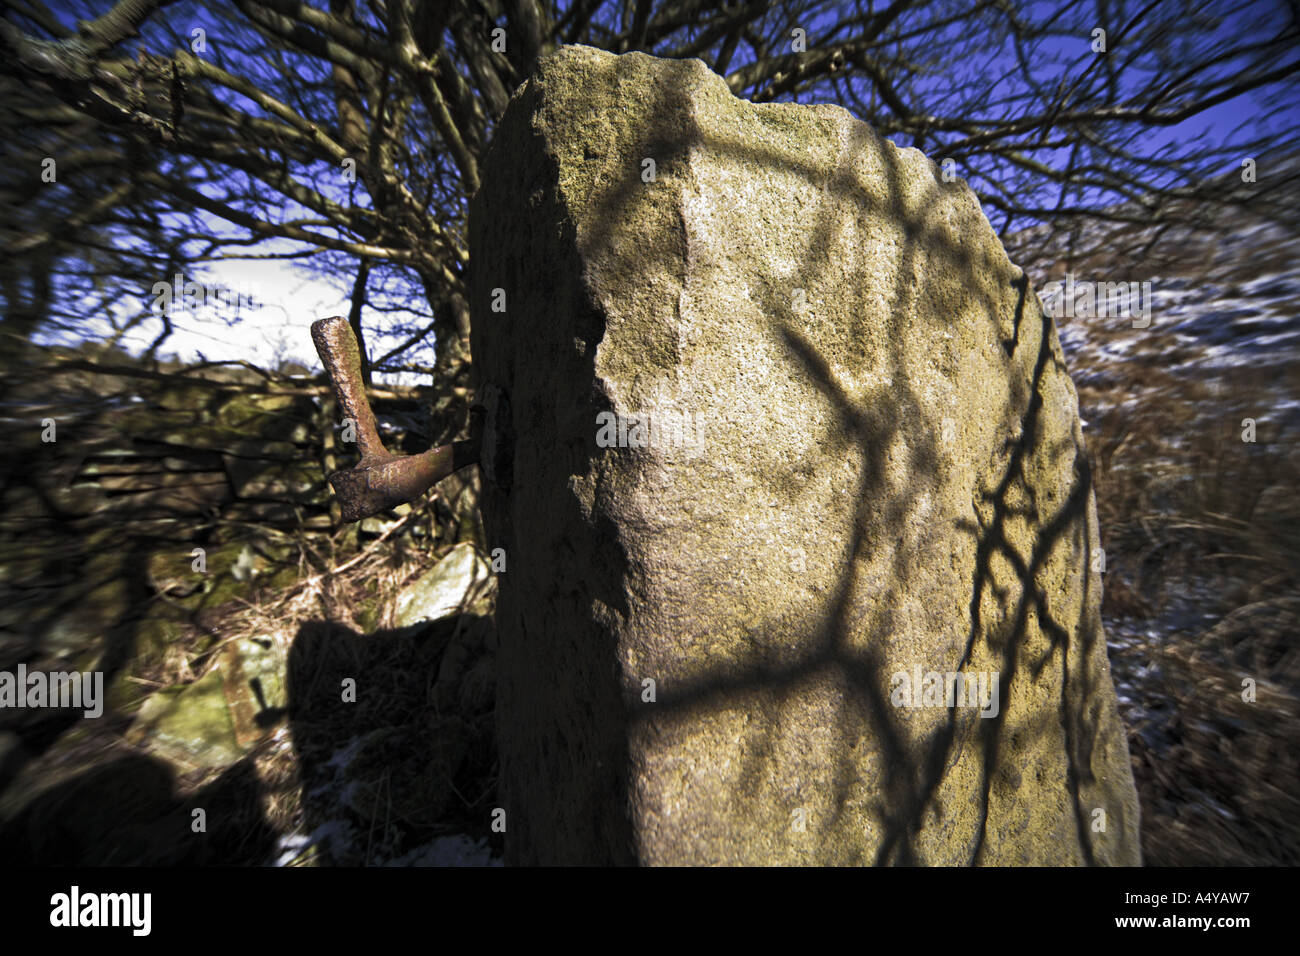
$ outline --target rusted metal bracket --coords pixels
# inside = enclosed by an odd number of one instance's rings
[[[361,457],[356,467],[329,475],[329,481],[340,504],[342,521],[352,522],[387,511],[422,494],[439,481],[456,471],[479,461],[481,437],[480,414],[473,417],[470,440],[436,447],[418,455],[402,456],[389,453],[380,439],[375,418],[366,398],[362,379],[359,347],[347,319],[337,316],[313,322],[310,335],[330,379],[344,418],[352,420]]]

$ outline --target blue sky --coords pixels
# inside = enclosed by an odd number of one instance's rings
[[[317,364],[306,332],[311,320],[348,311],[349,284],[312,278],[282,261],[229,260],[210,263],[199,278],[210,283],[256,285],[258,305],[231,328],[210,312],[174,316],[175,331],[162,350],[192,359],[200,352],[210,359],[240,358],[266,364],[278,357],[295,358],[312,368]],[[1071,82],[1097,65],[1091,47],[1091,27],[1102,24],[1108,28],[1109,54],[1118,63],[1145,39],[1141,27],[1126,36],[1120,27],[1144,5],[1113,4],[1113,23],[1095,24],[1089,6],[1036,3],[1029,7],[1030,16],[1041,19],[1057,8],[1068,10],[1059,35],[1046,40],[1032,60],[1036,83]],[[923,100],[941,102],[964,78],[974,77],[994,92],[1007,88],[1007,76],[1016,66],[1011,46],[999,43],[993,32],[965,25],[949,29],[950,46],[934,51],[933,69],[916,84],[912,94]],[[1249,132],[1249,124],[1269,110],[1262,94],[1253,92],[1217,106],[1178,125],[1150,130],[1129,148],[1148,154],[1202,137],[1209,146],[1231,145]],[[1216,4],[1223,14],[1215,35],[1264,38],[1274,35],[1288,14],[1283,3]],[[151,49],[163,53],[178,36],[187,36],[191,27],[215,22],[203,3],[183,2],[165,9],[155,22],[148,23],[143,37]],[[215,24],[208,32],[209,56],[231,72],[256,75],[259,66]],[[294,170],[312,186],[340,202],[349,198],[335,176],[323,176],[313,170]],[[1273,127],[1279,139],[1295,135],[1296,104],[1293,86],[1288,91],[1290,109],[1274,116]],[[70,25],[76,16],[98,15],[109,3],[50,3],[52,9],[70,11],[61,18]],[[827,3],[807,27],[810,43],[815,42],[837,4]],[[128,340],[128,346],[143,347],[157,334],[158,324],[151,322]],[[258,247],[260,253],[290,251],[296,244],[277,240]],[[1064,163],[1064,151],[1045,150],[1035,157],[1051,165]],[[243,232],[203,217],[209,225],[234,235]],[[1223,172],[1230,172],[1240,160],[1227,151]],[[369,329],[383,325],[372,313],[363,318]],[[284,217],[299,216],[303,211],[285,205]],[[804,95],[799,100],[811,103],[828,98]],[[969,169],[959,169],[958,174],[978,182]],[[731,68],[744,64],[743,48]],[[1133,83],[1135,75],[1120,75],[1124,84]],[[372,344],[372,353],[384,350],[383,342]],[[1169,4],[1153,15],[1168,15]],[[90,321],[88,332],[104,324]],[[1233,63],[1220,67],[1230,75]],[[913,145],[899,135],[900,145]]]

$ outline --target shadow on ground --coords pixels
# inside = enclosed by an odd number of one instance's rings
[[[315,834],[321,863],[351,865],[394,861],[438,836],[457,834],[488,840],[495,787],[495,763],[493,627],[490,618],[465,614],[407,628],[360,634],[340,624],[317,620],[302,624],[293,643],[288,664],[290,729],[302,781],[303,832]]]

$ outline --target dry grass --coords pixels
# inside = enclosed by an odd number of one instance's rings
[[[1251,369],[1232,370],[1207,384],[1167,375],[1156,359],[1140,367],[1140,381],[1125,381],[1122,396],[1113,389],[1079,387],[1095,469],[1099,513],[1107,559],[1104,603],[1114,674],[1121,694],[1141,802],[1144,858],[1148,865],[1296,865],[1300,860],[1300,655],[1295,639],[1300,627],[1300,450],[1271,420],[1279,385]],[[1242,419],[1257,419],[1256,443],[1242,441]],[[1253,682],[1255,701],[1242,699]]]

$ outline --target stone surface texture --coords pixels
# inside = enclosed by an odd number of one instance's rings
[[[972,192],[915,149],[898,149],[840,107],[748,103],[701,63],[564,46],[516,91],[488,153],[470,217],[474,365],[479,387],[495,393],[492,460],[509,468],[484,485],[487,548],[504,547],[509,569],[499,576],[499,725],[508,863],[1054,865],[1139,863],[1138,807],[1099,615],[1098,528],[1077,403],[1054,328],[1021,270],[1010,262]],[[997,708],[947,706],[941,695],[900,698],[901,675],[997,673]],[[625,447],[604,447],[598,438],[609,413],[631,423]],[[637,440],[643,416],[662,426],[648,444]]]

